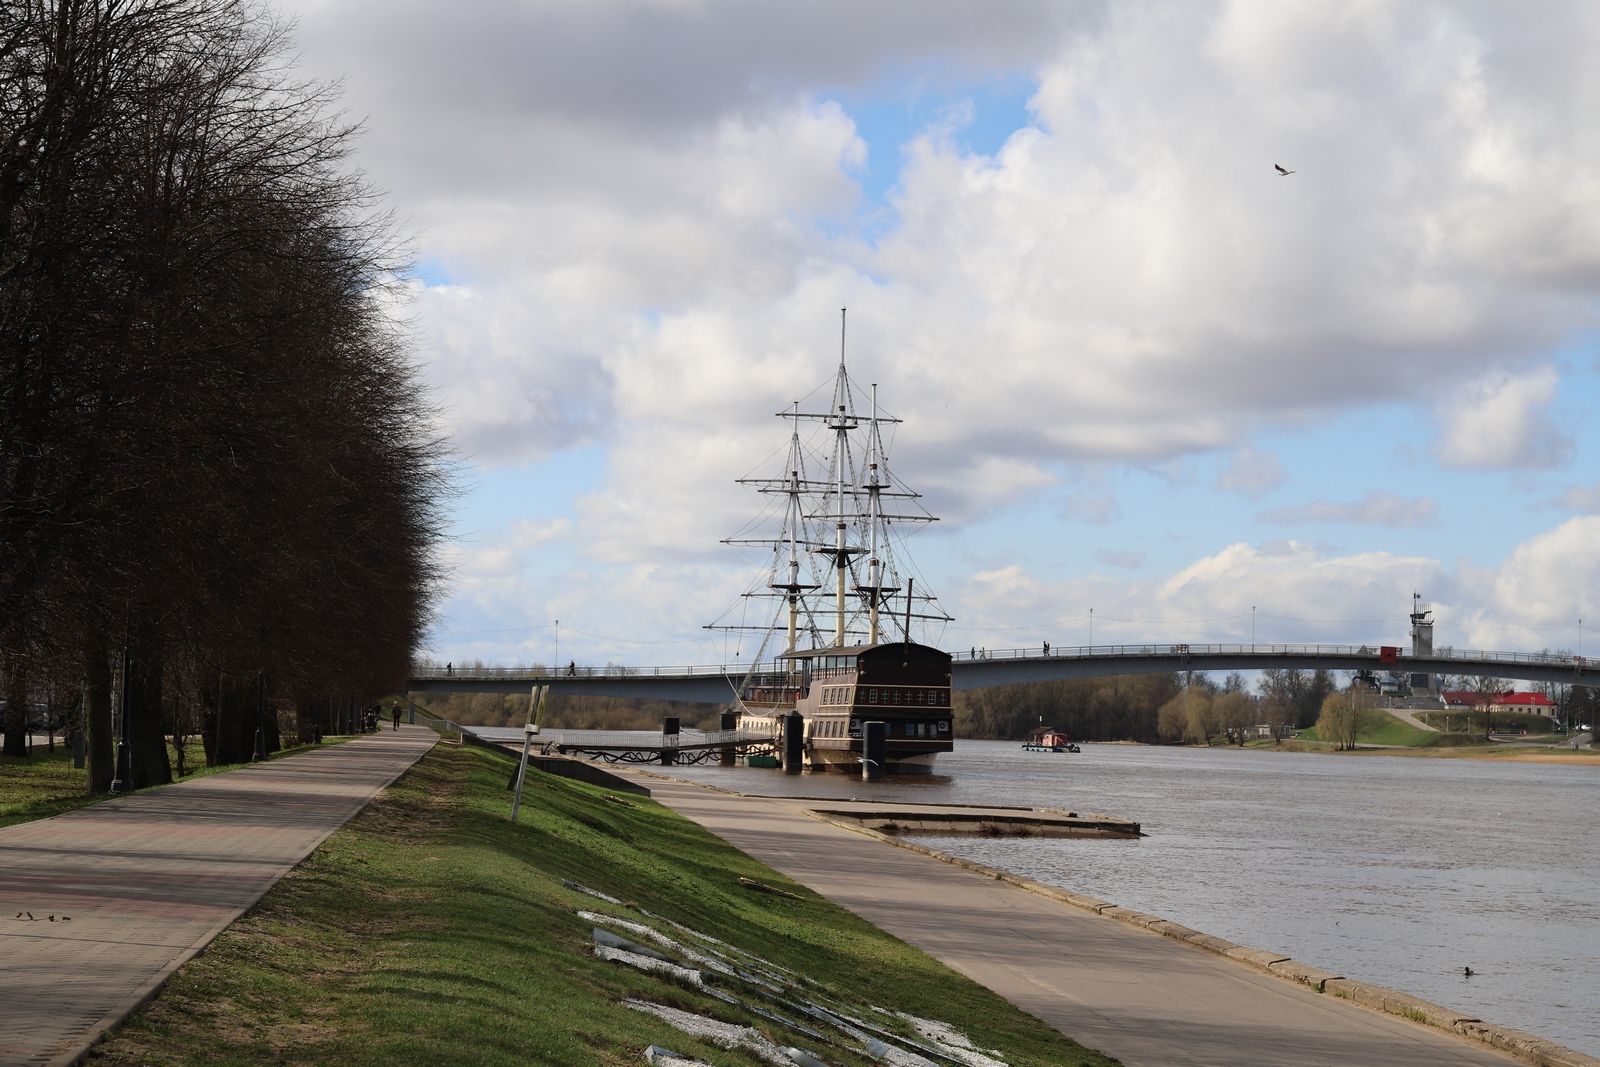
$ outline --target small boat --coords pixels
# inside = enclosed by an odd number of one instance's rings
[[[1023,751],[1041,751],[1057,753],[1080,753],[1080,747],[1073,742],[1062,732],[1050,727],[1041,727],[1030,734],[1029,740],[1022,744]]]

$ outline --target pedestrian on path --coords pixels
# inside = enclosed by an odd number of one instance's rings
[[[392,706],[391,714],[392,716],[392,730],[397,732],[401,719],[401,711],[397,700]]]

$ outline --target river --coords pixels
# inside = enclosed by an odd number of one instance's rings
[[[960,741],[930,778],[866,783],[840,775],[785,776],[768,769],[673,767],[674,775],[752,793],[828,797],[870,796],[921,802],[1059,807],[1081,813],[1102,811],[1140,821],[1147,837],[1135,840],[952,837],[918,839],[947,852],[1178,922],[1244,945],[1284,953],[1302,962],[1400,990],[1600,1056],[1600,835],[1594,831],[1600,767],[1489,761],[1084,744],[1082,754],[1028,753],[1012,742]]]

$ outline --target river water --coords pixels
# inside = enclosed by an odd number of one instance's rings
[[[1600,767],[1489,761],[1084,744],[1082,754],[1031,753],[1010,742],[960,741],[933,777],[866,783],[840,775],[785,776],[769,769],[673,767],[677,777],[768,795],[880,798],[935,803],[1049,806],[1079,812],[1106,812],[1140,821],[1147,836],[1138,840],[950,837],[918,839],[940,850],[1168,919],[1252,947],[1282,952],[1302,962],[1400,990],[1600,1056],[1600,837],[1595,827]]]

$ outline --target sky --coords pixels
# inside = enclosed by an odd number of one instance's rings
[[[952,622],[932,639],[950,650],[1175,641],[1405,644],[1413,591],[1435,612],[1437,646],[1520,651],[1600,649],[1600,431],[1589,416],[1600,396],[1600,65],[1600,6],[1581,2],[1138,2],[898,0],[765,4],[736,0],[461,0],[287,0],[303,74],[341,81],[344,111],[365,123],[353,160],[388,197],[416,256],[401,314],[461,473],[445,561],[452,575],[425,653],[442,663],[729,664],[752,650],[702,628],[735,603],[761,559],[721,543],[761,508],[736,482],[788,440],[777,411],[830,380],[839,356],[839,308],[849,307],[848,366],[898,418],[894,466],[940,520],[906,545]]]

